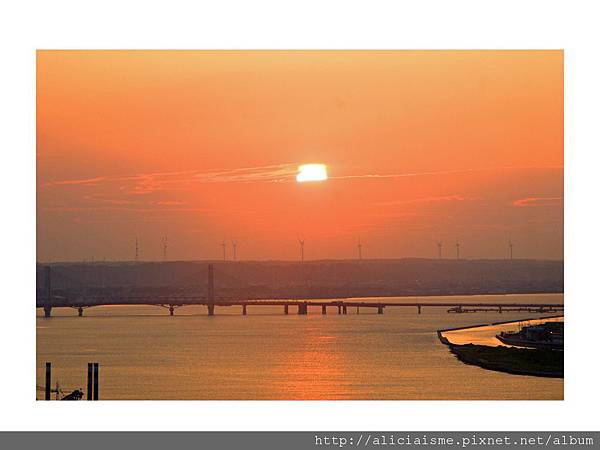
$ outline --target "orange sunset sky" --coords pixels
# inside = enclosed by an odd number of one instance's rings
[[[517,258],[563,259],[563,51],[38,51],[37,58],[37,256],[39,261],[92,260],[133,260],[137,236],[142,260],[161,260],[161,236],[168,235],[168,259],[222,259],[221,241],[226,240],[231,258],[231,240],[237,241],[238,259],[299,259],[298,237],[304,237],[306,259],[356,258],[359,236],[365,258],[437,257],[436,241],[444,241],[444,257],[455,257],[454,242],[459,239],[463,258],[507,258],[509,235]],[[326,163],[330,179],[322,182],[296,183],[297,166],[304,163]]]

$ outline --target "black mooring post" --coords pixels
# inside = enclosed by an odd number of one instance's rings
[[[98,400],[99,394],[99,365],[98,363],[94,363],[94,387],[93,398],[94,400]]]
[[[93,365],[92,363],[88,363],[88,368],[87,389],[87,399],[88,401],[92,400],[92,394],[93,374]]]
[[[51,363],[46,361],[45,366],[45,400],[47,401],[51,399]]]

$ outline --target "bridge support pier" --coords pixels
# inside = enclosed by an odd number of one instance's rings
[[[378,314],[383,314],[384,312],[384,307],[382,306],[378,306]]]
[[[342,309],[341,305],[338,305],[338,314],[341,314],[342,313]]]
[[[208,287],[207,292],[208,290],[207,300],[208,316],[214,316],[215,299],[214,288],[214,272],[213,265],[209,263],[208,268]]]
[[[242,313],[244,316],[247,315],[247,305],[243,304],[245,305],[242,305]]]
[[[84,313],[83,315],[83,309],[84,311],[83,307],[79,306],[81,307],[78,307],[78,315],[79,317],[83,317]]]
[[[498,312],[501,313],[502,313],[502,306],[499,306]]]
[[[169,305],[169,312],[170,316],[173,316],[174,314],[174,307],[173,305]]]
[[[357,315],[361,313],[360,312],[358,305],[356,308],[356,313]]]
[[[325,315],[327,314],[327,309],[326,305],[322,305],[322,314]]]
[[[307,315],[308,310],[308,306],[306,303],[302,303],[298,305],[298,314],[301,315]]]
[[[51,318],[52,303],[52,299],[51,276],[51,270],[50,266],[45,266],[45,290],[44,311],[44,318]]]
[[[289,314],[289,305],[285,304],[287,305],[284,305],[284,314],[287,315]]]
[[[421,305],[419,305],[417,306],[418,310],[418,314],[421,314]]]
[[[345,316],[347,313],[347,306],[345,305],[342,306],[342,311]]]

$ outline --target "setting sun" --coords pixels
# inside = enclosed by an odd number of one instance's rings
[[[320,181],[327,180],[327,167],[323,164],[306,164],[298,167],[298,173],[296,177],[297,182]]]
[[[225,253],[233,257],[233,239],[236,243],[236,257],[261,260],[297,259],[297,233],[307,236],[307,259],[345,258],[355,254],[358,235],[372,257],[438,257],[437,241],[444,242],[442,255],[455,254],[455,240],[463,241],[461,256],[476,258],[505,256],[510,235],[518,257],[563,260],[563,56],[561,51],[113,51],[41,51],[37,53],[36,129],[38,258],[44,261],[134,259],[136,235],[141,259],[164,259],[162,239],[169,235],[167,259],[223,259],[223,239],[229,240]]]

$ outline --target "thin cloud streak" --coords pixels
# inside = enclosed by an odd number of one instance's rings
[[[43,208],[44,211],[53,212],[71,212],[94,211],[115,211],[138,212],[194,212],[215,213],[217,212],[213,209],[185,207],[181,208],[172,207],[160,208],[156,208],[140,207],[140,208],[120,206],[59,206],[55,207],[47,207]],[[157,203],[155,204],[159,205],[161,204]]]
[[[72,185],[89,186],[93,186],[97,185],[102,182],[109,180],[110,178],[100,176],[102,177],[98,177],[86,179],[64,180],[43,183],[40,187],[55,186]]]
[[[384,202],[378,203],[378,205],[385,206],[389,206],[409,204],[426,203],[446,202],[474,200],[474,197],[466,197],[459,195],[449,195],[447,196],[426,197],[413,199]]]
[[[257,182],[279,182],[292,180],[297,172],[298,164],[286,163],[274,165],[209,171],[204,172],[196,170],[186,171],[140,174],[110,177],[103,176],[86,179],[59,180],[42,183],[41,187],[66,186],[88,186],[126,181],[130,181],[134,184],[121,186],[121,190],[126,190],[132,193],[143,193],[161,190],[172,189],[174,185],[197,183],[234,183]]]
[[[364,174],[352,175],[332,176],[328,179],[366,179],[371,178],[375,179],[398,178],[441,175],[458,174],[489,171],[506,170],[563,170],[563,165],[559,166],[547,166],[511,167],[471,168],[447,170],[423,172],[412,172],[392,174]]]
[[[547,206],[553,206],[562,204],[564,197],[529,197],[527,198],[519,199],[512,202],[513,205],[519,207],[524,207]]]

